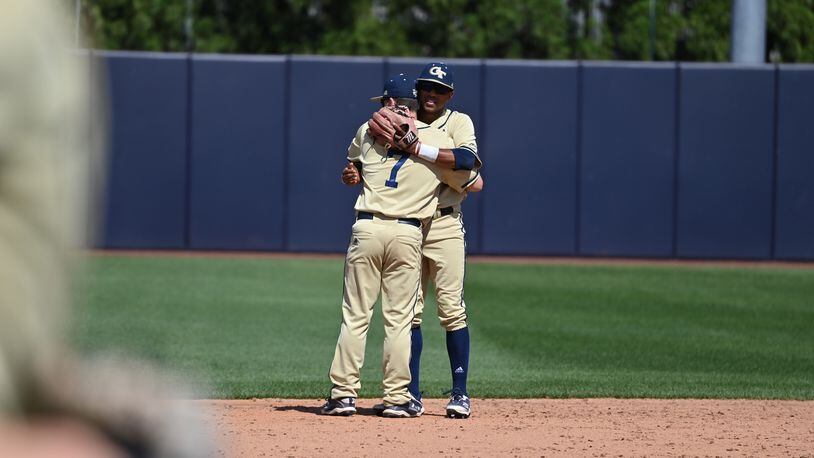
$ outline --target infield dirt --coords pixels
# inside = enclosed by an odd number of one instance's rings
[[[814,456],[814,401],[599,399],[474,399],[473,416],[465,421],[444,418],[445,399],[425,399],[426,414],[416,419],[388,419],[377,417],[371,408],[377,400],[359,399],[359,413],[351,417],[327,417],[318,415],[321,400],[283,399],[256,399],[252,400],[203,400],[194,402],[207,411],[207,421],[217,432],[220,456],[422,456],[448,454],[467,456],[796,456]]]

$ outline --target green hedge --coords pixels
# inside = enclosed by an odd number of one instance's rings
[[[365,55],[551,59],[594,59],[724,61],[728,60],[730,29],[730,0],[655,0],[651,11],[651,0],[520,0],[514,1],[492,0],[243,0],[83,0],[84,22],[98,47],[109,49],[233,53]],[[814,0],[768,0],[767,60],[782,62],[814,62]],[[187,27],[186,17],[192,18],[191,27]]]

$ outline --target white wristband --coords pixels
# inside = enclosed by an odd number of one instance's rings
[[[435,162],[440,152],[439,148],[422,143],[418,152],[418,156],[430,162]]]

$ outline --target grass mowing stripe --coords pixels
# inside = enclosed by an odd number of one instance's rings
[[[814,270],[656,266],[519,265],[476,263],[467,268],[467,302],[472,338],[470,390],[474,396],[503,397],[657,397],[814,399]],[[212,391],[201,395],[229,398],[262,397],[325,397],[329,388],[327,374],[339,330],[343,264],[341,260],[136,257],[92,257],[78,303],[75,337],[81,348],[90,353],[120,348],[208,380]],[[451,384],[444,334],[432,312],[436,306],[430,298],[425,315],[422,384],[426,396],[440,396]],[[380,397],[382,324],[378,308],[369,334],[362,396]]]
[[[814,307],[805,305],[811,296],[810,272],[768,271],[714,269],[546,266],[535,266],[520,272],[500,266],[482,268],[469,283],[468,297],[477,297],[489,303],[502,299],[505,303],[502,313],[494,306],[483,311],[491,316],[474,318],[489,341],[527,359],[525,364],[539,369],[537,394],[549,396],[594,395],[680,397],[811,397],[804,385],[811,379],[814,343],[808,331]],[[557,375],[570,371],[585,385],[562,383]],[[801,389],[785,391],[773,388],[790,379]],[[521,322],[506,316],[508,312],[530,318]],[[686,378],[686,374],[708,374],[704,377]],[[508,294],[500,289],[508,283]]]

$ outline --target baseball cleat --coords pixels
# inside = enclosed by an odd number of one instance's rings
[[[446,416],[449,418],[468,418],[471,414],[471,400],[467,395],[459,392],[453,392],[450,400],[446,407]]]
[[[405,404],[390,406],[386,406],[382,412],[382,417],[395,418],[413,418],[421,416],[424,412],[423,403],[419,400],[412,399]]]
[[[347,397],[348,398],[332,399],[328,399],[321,409],[321,414],[325,415],[344,416],[349,416],[356,413],[355,398]]]
[[[384,409],[385,411],[386,406],[382,403],[377,403],[379,404],[375,404],[372,408],[374,411],[378,416],[382,416]]]

